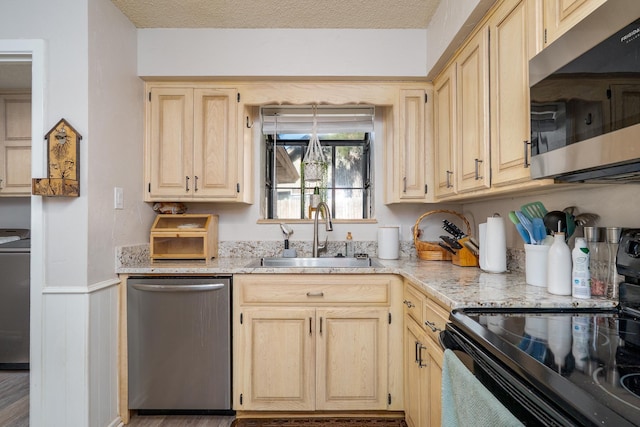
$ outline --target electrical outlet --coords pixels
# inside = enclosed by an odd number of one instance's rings
[[[114,209],[123,209],[124,204],[124,200],[123,189],[120,187],[114,187]]]

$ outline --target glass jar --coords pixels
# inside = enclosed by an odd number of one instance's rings
[[[616,260],[621,232],[621,227],[606,227],[605,238],[608,249],[607,278],[607,297],[613,299],[618,299],[619,295],[618,290],[620,282],[624,281],[624,277],[617,273]]]
[[[599,227],[584,227],[584,236],[589,249],[590,259],[589,265],[591,280],[591,296],[607,296],[607,289],[609,269],[609,248],[604,240],[604,229]]]

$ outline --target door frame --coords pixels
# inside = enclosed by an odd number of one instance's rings
[[[41,425],[42,403],[42,292],[45,282],[44,219],[43,198],[31,196],[31,226],[30,299],[30,376],[29,416],[31,425]],[[44,143],[40,143],[44,137],[46,72],[46,65],[45,56],[46,48],[45,41],[40,39],[0,39],[0,58],[13,58],[31,62],[32,72],[32,123],[31,176],[46,176],[46,160]]]

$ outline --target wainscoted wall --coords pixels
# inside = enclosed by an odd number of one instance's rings
[[[43,347],[45,351],[43,358],[43,373],[44,381],[42,389],[43,412],[46,416],[41,425],[69,426],[103,426],[118,425],[117,408],[117,300],[118,280],[112,280],[84,288],[80,287],[47,287],[43,295]]]

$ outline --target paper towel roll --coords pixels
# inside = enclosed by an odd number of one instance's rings
[[[506,233],[504,220],[501,216],[487,217],[486,228],[481,239],[485,241],[483,245],[482,241],[480,249],[481,253],[480,259],[483,261],[484,266],[480,268],[487,272],[494,273],[501,273],[506,271]]]
[[[383,259],[398,259],[399,255],[399,226],[383,226],[378,229],[378,258]]]

